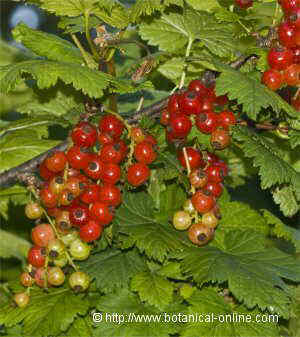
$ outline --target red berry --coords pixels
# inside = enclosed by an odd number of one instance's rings
[[[231,139],[230,135],[228,131],[223,129],[216,129],[216,130],[212,132],[210,142],[214,149],[218,150],[222,150],[229,146]]]
[[[45,262],[46,249],[44,247],[34,246],[29,249],[27,258],[28,262],[28,263],[37,268],[44,266]]]
[[[132,127],[131,130],[131,138],[135,141],[133,142],[139,143],[143,141],[145,137],[144,131],[139,127]]]
[[[57,151],[53,153],[48,157],[46,158],[45,163],[47,169],[53,172],[57,173],[63,170],[65,167],[67,160],[65,153],[61,151]]]
[[[65,189],[71,192],[74,197],[76,197],[80,195],[85,189],[87,186],[89,182],[87,180],[86,182],[86,177],[80,174],[79,176],[69,178],[65,184]]]
[[[182,138],[186,137],[189,133],[192,127],[192,125],[191,121],[189,117],[183,114],[177,114],[170,119],[170,129],[172,133],[173,134],[174,134],[176,138]]]
[[[207,184],[208,180],[206,173],[201,169],[194,169],[189,176],[189,178],[190,184],[196,188],[202,188]]]
[[[121,169],[119,165],[112,163],[105,163],[101,174],[101,180],[105,183],[111,184],[115,184],[120,180],[121,176]]]
[[[124,125],[120,119],[119,119],[115,116],[111,114],[105,114],[99,122],[99,129],[101,133],[105,133],[108,134],[115,139],[119,139],[124,129]]]
[[[100,133],[98,136],[98,140],[101,145],[112,144],[114,141],[113,137],[106,133]]]
[[[80,196],[80,200],[85,203],[88,204],[94,203],[95,202],[99,200],[100,190],[101,189],[99,185],[95,184],[90,184],[83,192]]]
[[[52,192],[49,188],[43,188],[40,192],[40,198],[43,205],[48,208],[52,208],[56,206],[57,204],[57,195]]]
[[[299,113],[300,111],[300,99],[299,97],[293,100],[292,101],[292,105]]]
[[[263,84],[267,86],[270,90],[275,91],[279,89],[282,86],[283,82],[283,78],[280,72],[274,69],[269,69],[263,73],[262,78],[261,80]]]
[[[59,195],[64,188],[65,185],[63,177],[59,176],[56,176],[52,178],[49,183],[49,190],[53,193],[57,195]]]
[[[51,179],[52,178],[56,175],[56,173],[49,170],[46,165],[46,160],[44,160],[41,164],[39,168],[39,173],[42,179],[46,180],[46,181]]]
[[[102,161],[106,163],[111,163],[118,164],[125,158],[127,151],[127,146],[123,140],[119,140],[119,141],[112,144],[108,144],[103,146],[101,150],[99,155],[101,160]]]
[[[70,208],[69,213],[69,217],[71,222],[74,226],[79,227],[87,223],[89,219],[89,209],[85,206],[81,205],[77,205]]]
[[[47,246],[49,241],[55,238],[55,234],[50,224],[40,224],[38,225],[32,229],[31,236],[32,240],[34,244],[41,247],[45,247]]]
[[[102,202],[97,202],[93,204],[90,210],[91,217],[96,220],[102,225],[106,225],[110,223],[113,219],[114,216],[111,210],[111,206]]]
[[[84,173],[89,177],[95,180],[101,179],[100,178],[103,170],[104,164],[100,157],[101,156],[95,155],[97,154],[92,154],[89,159],[87,167],[84,169]],[[109,145],[104,145],[107,146],[111,146]]]
[[[209,165],[214,164],[216,164],[214,163],[220,160],[220,158],[218,156],[212,153],[207,151],[205,154],[205,159]]]
[[[203,98],[200,103],[200,113],[213,112],[214,110],[214,104],[212,100],[205,98]]]
[[[154,149],[152,144],[146,141],[143,141],[135,146],[134,153],[134,155],[137,161],[145,164],[149,164],[153,162],[157,157],[157,155]]]
[[[112,206],[118,206],[121,202],[122,199],[120,190],[117,186],[109,184],[105,184],[101,187],[99,197],[99,201]]]
[[[150,176],[150,170],[146,164],[139,162],[132,165],[128,168],[127,175],[127,179],[130,184],[134,186],[139,186],[146,182]]]
[[[297,8],[296,8],[289,13],[288,13],[287,17],[288,21],[291,25],[294,25],[298,30],[300,27],[300,7],[299,7]]]
[[[293,61],[293,54],[291,50],[283,47],[279,47],[277,48],[273,48],[269,51],[268,56],[268,62],[271,68],[273,68],[280,71],[285,69],[291,65]]]
[[[150,135],[151,134],[146,134],[145,137],[144,141],[148,142],[149,143],[150,143],[155,146],[156,144],[157,146],[157,141],[154,136]]]
[[[296,46],[295,37],[296,29],[295,31],[295,26],[287,22],[284,22],[280,24],[278,28],[278,36],[280,43],[284,46],[288,48],[294,47]]]
[[[197,150],[191,147],[186,147],[187,159],[188,157],[189,164],[191,169],[193,169],[206,166],[205,165],[205,162],[203,161],[202,154]],[[178,153],[178,159],[180,162],[182,166],[186,168],[186,163],[183,150]]]
[[[205,191],[199,190],[192,196],[191,200],[194,207],[200,214],[203,214],[208,212],[214,207],[216,202],[215,201],[214,197],[209,193]]]
[[[227,129],[231,126],[236,124],[236,118],[232,111],[226,110],[220,113],[218,117],[219,124],[225,129]]]
[[[223,172],[223,176],[226,177],[228,174],[229,169],[228,168],[227,164],[222,160],[218,159],[217,161],[213,163],[216,167],[217,166],[221,167]]]
[[[85,148],[82,148],[76,145],[74,145],[69,149],[67,153],[67,157],[68,161],[71,166],[72,167],[76,169],[85,169],[88,165],[90,154]]]
[[[219,183],[223,181],[224,179],[223,167],[215,165],[211,165],[207,167],[205,171],[206,175],[207,175],[208,181],[213,182]]]
[[[32,286],[34,283],[34,278],[27,272],[23,272],[20,276],[20,281],[23,286],[28,287]]]
[[[169,124],[170,116],[170,111],[169,113],[168,109],[164,109],[161,114],[160,122],[161,124],[166,126],[167,125]]]
[[[219,198],[221,195],[223,191],[223,185],[220,183],[209,181],[205,187],[204,186],[204,191],[211,193],[211,195],[215,197],[215,198]]]
[[[299,84],[300,82],[300,65],[298,64],[293,64],[287,68],[284,72],[284,79],[287,84],[291,86],[295,86]]]
[[[190,82],[188,88],[189,91],[194,91],[198,94],[201,99],[207,99],[211,101],[214,101],[215,99],[215,95],[214,90],[215,89],[206,87],[201,80],[197,80],[197,79]]]
[[[253,6],[253,0],[235,0],[236,5],[242,9],[246,9]]]
[[[175,114],[180,112],[179,107],[179,100],[180,94],[174,93],[176,94],[171,95],[168,101],[168,108],[167,108],[170,114],[170,115]]]
[[[216,99],[215,104],[219,106],[223,106],[229,103],[229,99],[228,99],[227,95],[220,95],[222,96],[217,96]]]
[[[91,242],[98,239],[100,237],[103,230],[103,226],[102,226],[97,222],[94,220],[89,220],[88,223],[81,227],[79,231],[79,235],[81,239],[85,242]]]
[[[186,91],[180,96],[179,101],[179,108],[181,112],[182,113],[188,115],[196,114],[200,113],[201,105],[201,100],[199,96],[196,91]]]
[[[94,125],[90,124],[89,122],[83,121],[81,122],[75,126],[71,134],[72,139],[75,145],[82,147],[90,147],[94,145],[97,139],[97,131]]]
[[[299,7],[300,3],[300,1],[299,0],[279,0],[279,2],[284,12],[288,13],[298,8],[296,7]]]
[[[46,269],[42,267],[39,267],[35,272],[34,276],[35,282],[39,287],[44,288],[46,286]],[[48,269],[47,271],[49,271],[49,267]]]
[[[203,112],[196,116],[196,126],[200,132],[207,134],[209,134],[213,132],[216,128],[218,125],[218,115],[213,112]]]
[[[296,48],[292,48],[291,50],[293,54],[293,63],[297,63],[296,64],[300,63],[300,47],[294,47]]]

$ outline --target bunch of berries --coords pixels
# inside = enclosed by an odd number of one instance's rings
[[[178,159],[182,166],[187,170],[191,187],[192,197],[185,202],[182,210],[175,213],[173,219],[173,224],[176,229],[181,230],[188,230],[189,239],[195,244],[200,246],[205,244],[213,238],[215,228],[216,228],[220,214],[216,200],[221,196],[223,189],[222,183],[224,178],[228,173],[228,168],[225,162],[221,160],[218,156],[210,152],[204,151],[200,151],[196,148],[187,146],[182,148],[178,152]],[[185,146],[188,136],[194,123],[199,132],[210,135],[211,146],[216,150],[224,150],[230,143],[231,139],[229,131],[230,127],[236,124],[236,118],[232,111],[223,109],[229,102],[227,96],[216,96],[214,87],[207,87],[199,80],[194,80],[190,82],[187,90],[176,93],[171,96],[168,102],[168,107],[162,112],[161,119],[161,124],[166,125],[166,141]],[[217,113],[216,108],[222,111]],[[201,215],[201,221],[199,221],[199,215]]]
[[[70,287],[78,292],[86,290],[91,280],[86,273],[78,271],[74,261],[87,259],[90,254],[94,241],[100,238],[105,226],[109,225],[113,221],[115,208],[122,203],[122,195],[120,186],[124,181],[122,170],[127,179],[128,183],[135,187],[144,184],[150,176],[149,165],[157,158],[155,138],[138,127],[131,127],[124,121],[112,114],[106,114],[100,119],[98,128],[87,121],[82,121],[73,128],[71,135],[73,143],[66,152],[57,151],[48,156],[40,165],[39,174],[44,181],[41,189],[30,189],[37,200],[27,203],[25,213],[28,218],[36,221],[36,225],[32,230],[31,236],[33,244],[28,253],[28,265],[25,272],[21,276],[21,284],[29,289],[34,283],[43,288],[50,286],[61,286],[65,281],[65,270],[74,269],[69,278]],[[15,301],[19,307],[27,305],[29,299],[28,292],[15,294]],[[126,142],[126,127],[128,131],[127,135],[129,145]]]
[[[262,76],[262,83],[266,85],[270,90],[276,91],[284,85],[295,87],[294,86],[298,87],[300,83],[300,0],[278,0],[284,13],[284,19],[277,28],[278,40],[276,45],[269,50],[267,58],[270,69],[264,72]],[[300,98],[296,97],[292,100],[292,104],[296,110],[300,111]]]
[[[215,93],[214,87],[208,88],[199,80],[194,80],[189,83],[188,90],[176,93],[171,96],[168,102],[168,107],[162,112],[161,123],[166,126],[166,138],[168,142],[174,142],[185,143],[186,139],[192,128],[193,122],[201,133],[211,134],[211,144],[214,149],[219,150],[225,149],[230,143],[231,139],[229,132],[229,126],[236,124],[236,118],[232,111],[224,110],[218,113],[215,111],[215,107],[221,107],[227,104],[228,100],[227,96],[221,96],[217,97]]]
[[[220,159],[217,155],[206,151],[204,155],[199,151],[191,147],[186,147],[180,152],[179,157],[181,164],[185,167],[189,166],[189,179],[192,189],[192,195],[190,199],[187,199],[183,206],[183,209],[175,213],[173,219],[173,224],[176,229],[180,230],[184,230],[188,229],[188,234],[190,241],[199,246],[205,245],[213,238],[215,229],[221,216],[217,203],[217,199],[222,195],[223,189],[223,180],[228,174],[228,168],[225,162]],[[196,221],[192,225],[192,219]],[[200,214],[201,220],[198,219]]]

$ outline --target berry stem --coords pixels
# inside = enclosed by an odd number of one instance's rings
[[[191,172],[190,166],[186,150],[186,147],[183,147],[183,151],[184,157],[186,164],[187,168],[187,172],[188,176],[190,176]],[[191,192],[193,195],[195,192],[195,187],[191,185],[190,193]]]
[[[187,66],[185,63],[181,78],[179,86],[179,89],[181,89],[184,85],[186,74],[186,70]],[[188,58],[190,55],[191,48],[193,43],[193,39],[191,38],[190,38],[189,39],[186,51],[185,57]]]
[[[89,25],[89,18],[90,14],[89,10],[87,10],[84,12],[85,28],[85,35],[90,48],[94,57],[96,61],[99,61],[99,56],[94,44],[93,43],[91,39]]]
[[[75,34],[71,34],[71,36],[75,44],[78,48],[80,51],[83,58],[86,63],[87,66],[92,69],[97,69],[97,64],[89,53],[84,49],[79,40]]]

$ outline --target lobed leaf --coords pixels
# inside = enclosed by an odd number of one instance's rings
[[[297,282],[300,280],[300,264],[292,257],[276,249],[265,249],[262,235],[249,230],[243,231],[236,230],[226,233],[222,249],[210,246],[199,248],[188,248],[177,255],[182,261],[182,271],[188,276],[192,276],[199,285],[209,281],[221,283],[228,282],[228,286],[233,295],[249,309],[253,308],[257,306],[262,310],[267,310],[273,313],[277,313],[285,318],[289,318],[289,310],[290,296],[287,285],[283,282],[282,278],[291,280]]]

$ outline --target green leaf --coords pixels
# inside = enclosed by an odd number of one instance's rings
[[[61,38],[55,35],[32,29],[22,23],[20,23],[14,28],[13,32],[13,36],[17,42],[23,43],[22,44],[31,50],[37,55],[48,58],[49,60],[60,61],[63,59],[65,63],[75,63],[79,65],[83,64],[83,60],[79,50],[73,44],[68,41]]]
[[[163,313],[160,312],[151,307],[141,303],[137,296],[125,289],[121,289],[117,293],[106,295],[100,298],[97,308],[102,311],[102,322],[98,324],[94,332],[94,337],[138,337],[168,337],[171,335],[178,333],[181,327],[178,323],[168,322],[158,322],[163,320]],[[113,314],[115,314],[119,313],[118,319],[117,316],[113,319]],[[174,312],[179,309],[173,305]]]
[[[185,234],[179,232],[172,228],[170,224],[161,224],[155,221],[154,212],[155,204],[149,195],[143,192],[138,193],[124,193],[122,205],[117,210],[114,223],[118,226],[116,230],[119,232],[127,235],[127,238],[123,240],[126,247],[130,247],[135,244],[141,252],[145,252],[147,256],[160,261],[164,260],[168,252],[175,251],[184,247],[187,242]]]
[[[283,110],[291,117],[295,118],[298,114],[291,105],[282,99],[279,95],[272,91],[262,84],[260,82],[261,74],[258,72],[250,74],[243,73],[230,67],[214,61],[215,66],[221,71],[221,75],[216,79],[216,91],[218,95],[228,94],[228,97],[232,100],[237,99],[238,104],[243,104],[243,111],[247,113],[251,119],[256,119],[262,108],[272,107],[274,111],[278,113]]]
[[[111,83],[116,84],[116,88],[118,88],[118,83],[110,75],[82,66],[78,66],[74,72],[74,64],[60,62],[41,60],[34,60],[30,61],[21,62],[7,66],[0,67],[0,71],[3,75],[0,81],[0,90],[6,93],[14,89],[23,74],[30,74],[37,82],[37,86],[41,89],[48,88],[56,84],[59,79],[63,81],[64,83],[73,85],[75,89],[80,90],[85,94],[87,94],[91,97],[97,98],[103,96],[103,90]],[[122,86],[123,89],[124,84]]]
[[[12,122],[10,122],[4,127],[0,127],[0,136],[8,132],[12,132],[20,130],[26,130],[30,133],[31,132],[35,133],[36,132],[39,139],[41,139],[43,136],[46,137],[48,136],[48,127],[49,125],[58,124],[59,120],[53,116],[49,115],[49,116],[36,117],[32,118],[22,118]]]
[[[164,10],[167,6],[174,4],[179,6],[183,6],[183,1],[181,0],[162,0],[164,1],[158,0],[137,0],[134,4],[130,9],[130,19],[132,22],[136,22],[141,16],[151,15],[155,12]]]
[[[2,189],[0,189],[0,214],[3,218],[7,220],[8,218],[8,213],[9,203],[10,201],[14,203],[15,204],[20,204],[22,205],[27,203],[29,198],[28,193],[28,192],[25,187],[17,185],[14,185],[13,187]]]
[[[185,16],[178,14],[172,13],[168,15],[162,15],[161,18],[153,20],[150,24],[144,23],[140,24],[140,34],[143,39],[148,40],[151,45],[159,46],[159,49],[163,51],[176,52],[184,47],[187,43],[189,39],[193,39],[194,35],[194,26],[192,22],[189,22]]]
[[[83,106],[84,97],[81,93],[77,91],[70,86],[66,86],[60,83],[55,86],[49,89],[40,89],[34,88],[34,93],[29,101],[18,107],[17,110],[18,112],[23,113],[30,115],[32,119],[36,117],[37,118],[55,118],[58,123],[62,123],[64,121],[60,118],[54,117],[55,116],[61,116],[64,118],[68,119],[68,116],[74,114],[78,118],[79,114],[84,113],[84,104]]]
[[[284,238],[284,239],[292,242],[296,249],[296,253],[300,252],[300,231],[297,229],[290,226],[286,225],[277,217],[271,213],[267,210],[263,210],[263,215],[269,225],[273,225],[272,226],[271,234],[279,238]]]
[[[221,244],[227,232],[236,230],[240,230],[244,231],[251,230],[262,234],[267,235],[269,231],[269,228],[265,219],[255,210],[246,204],[239,202],[227,202],[220,204],[220,206],[222,217],[219,223],[218,230],[217,228],[215,239]]]
[[[1,241],[0,250],[0,257],[7,258],[14,257],[20,259],[24,261],[27,256],[28,250],[30,249],[31,245],[28,241],[15,234],[0,229],[0,243]],[[1,195],[1,190],[0,192],[0,197]]]
[[[58,28],[64,30],[64,33],[69,34],[75,34],[79,32],[84,34],[85,30],[85,26],[84,17],[82,16],[79,16],[75,17],[64,17],[60,18],[58,25]],[[102,23],[102,20],[101,20],[95,16],[91,16],[90,18],[89,16],[89,29],[91,29]]]
[[[121,29],[123,29],[129,25],[130,21],[129,15],[124,6],[123,6],[119,3],[114,2],[110,7],[111,8],[104,8],[100,6],[95,10],[92,12],[104,22],[114,27]]]
[[[194,9],[199,10],[208,10],[208,11],[212,9],[219,8],[220,6],[218,2],[218,0],[209,0],[205,1],[191,0],[186,0],[188,4],[194,8]]]
[[[198,321],[190,321],[188,324],[184,325],[181,335],[183,337],[198,337],[215,336],[230,337],[235,336],[244,337],[279,336],[279,330],[276,323],[266,323],[256,322],[256,317],[261,320],[263,314],[257,310],[248,311],[244,306],[232,306],[228,303],[226,303],[224,297],[222,296],[214,289],[207,288],[200,291],[198,290],[194,292],[192,296],[187,299],[191,306],[189,306],[186,316],[191,315],[198,318],[201,315]],[[251,317],[251,320],[246,320],[246,317]],[[201,318],[203,321],[199,322]]]
[[[299,210],[300,209],[299,204],[296,199],[295,196],[293,189],[291,186],[286,186],[279,188],[279,187],[274,190],[273,195],[274,202],[280,206],[280,210],[282,211],[285,216],[290,217],[296,214]]]
[[[159,275],[154,272],[149,271],[145,271],[138,274],[134,276],[131,282],[131,289],[139,294],[141,300],[147,302],[151,305],[155,305],[158,309],[162,310],[172,301],[173,293],[174,288],[172,283],[165,278]]]
[[[182,58],[172,58],[158,67],[158,71],[167,78],[173,81],[173,82],[177,83],[179,78],[181,77],[183,69],[184,69],[185,62],[184,61]]]
[[[289,200],[295,193],[296,198],[300,201],[300,174],[291,166],[287,162],[283,160],[275,144],[271,143],[267,138],[251,131],[244,127],[234,127],[233,137],[243,144],[241,145],[246,157],[253,158],[253,164],[255,167],[259,167],[259,174],[261,178],[261,185],[264,190],[278,184],[287,184],[290,189],[284,188],[275,193],[274,198],[276,198],[276,202],[280,204],[282,211],[290,215],[294,214],[299,208],[295,205],[290,208],[289,201],[295,199],[293,198]]]
[[[86,12],[87,11],[92,12],[93,8],[95,8],[95,4],[96,4],[100,1],[96,0],[68,0],[64,1],[64,5],[62,6],[60,0],[39,0],[40,3],[39,6],[44,9],[59,16],[78,16]]]
[[[168,185],[166,189],[161,192],[160,197],[160,203],[159,212],[155,214],[155,219],[159,222],[163,224],[166,223],[173,218],[174,213],[182,208],[184,202],[187,198],[186,194],[182,188],[175,183],[175,184]]]
[[[59,141],[39,139],[38,134],[33,132],[29,133],[25,130],[21,130],[16,132],[6,134],[4,137],[0,138],[0,162],[1,172],[8,169],[17,166],[22,163],[57,145]]]
[[[89,317],[81,318],[83,317],[77,317],[66,333],[63,333],[58,336],[65,337],[89,337],[93,335],[92,323]]]
[[[23,321],[24,329],[24,335],[33,336],[43,336],[56,335],[66,330],[74,320],[77,315],[82,315],[86,314],[89,304],[87,300],[82,297],[85,295],[77,295],[70,289],[61,288],[59,289],[49,289],[49,293],[46,293],[41,290],[32,290],[30,294],[30,302],[26,308],[14,308],[10,303],[0,309],[0,322],[8,327],[13,326]]]
[[[289,311],[288,306],[290,299],[287,285],[283,282],[282,278],[288,279],[297,282],[300,280],[300,263],[290,256],[276,249],[264,249],[264,240],[261,235],[250,230],[244,231],[235,230],[227,233],[224,240],[224,247],[221,249],[215,247],[191,248],[186,249],[177,256],[182,259],[182,271],[188,276],[193,276],[194,280],[201,285],[206,282],[211,281],[221,283],[227,281],[229,289],[235,297],[246,305],[249,309],[253,308],[257,305],[261,310],[267,310],[273,313],[277,313],[285,318],[289,318]]]
[[[300,131],[296,130],[290,130],[289,133],[290,141],[289,139],[291,147],[293,149],[294,149],[298,146],[300,145]]]
[[[92,278],[95,278],[97,287],[102,291],[107,292],[111,291],[117,288],[127,287],[130,278],[138,272],[147,268],[137,251],[133,250],[126,252],[116,249],[108,248],[104,251],[90,256],[89,259],[81,263],[80,264],[82,270],[87,272]]]

